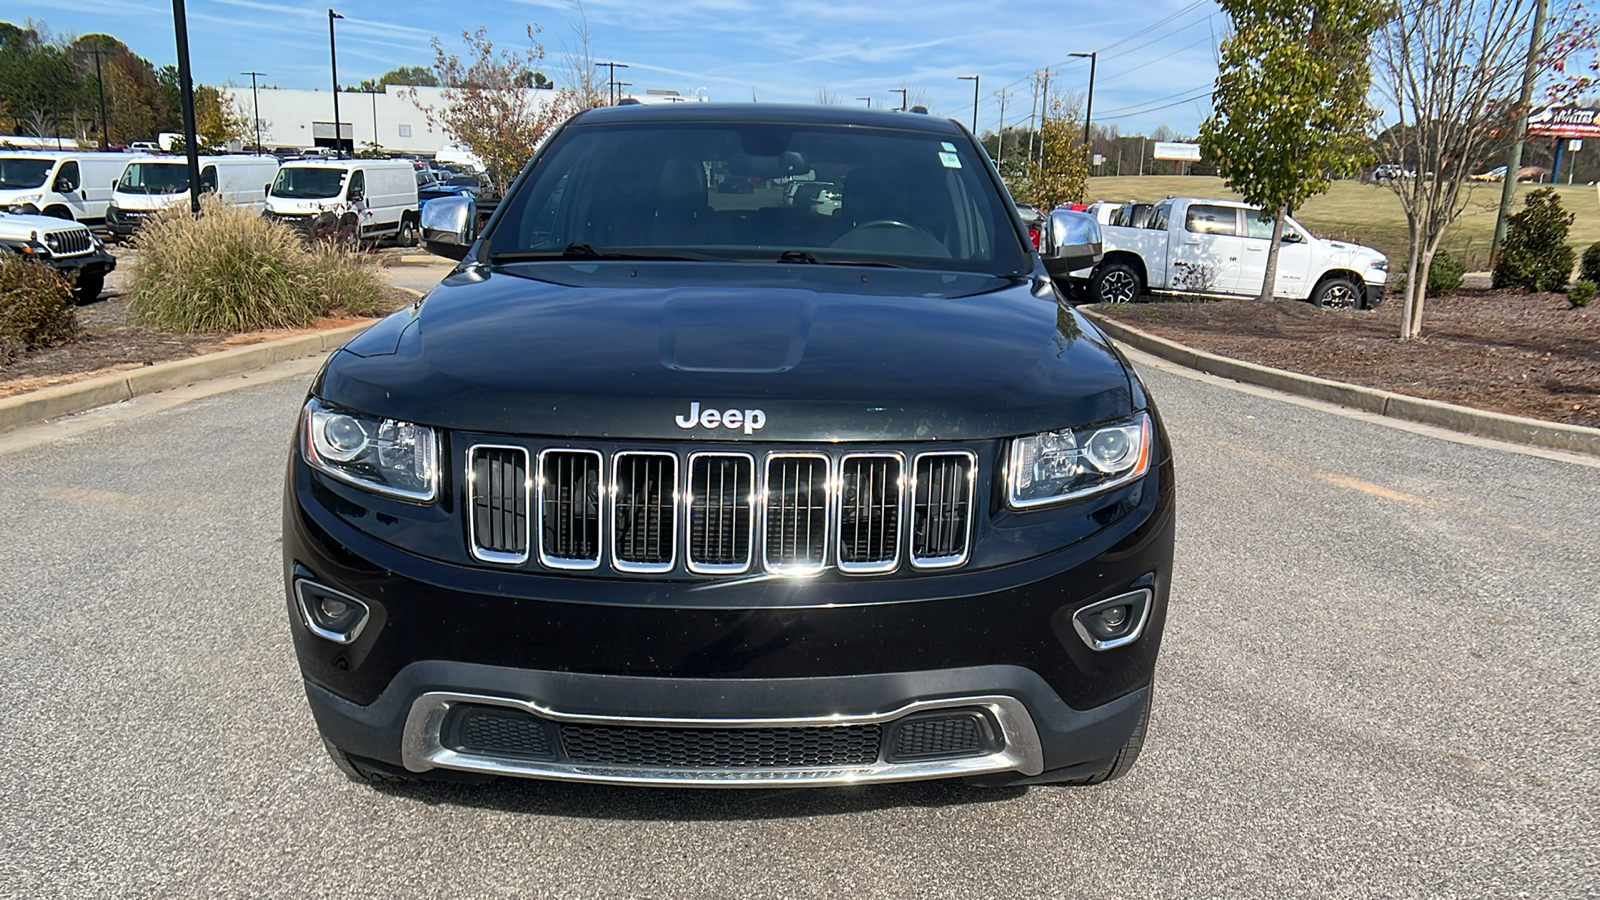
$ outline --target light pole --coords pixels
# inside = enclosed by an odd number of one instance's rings
[[[977,131],[980,75],[973,75],[971,76],[958,76],[958,80],[972,80],[974,84],[973,114],[972,125],[972,132],[976,137]]]
[[[184,0],[173,0],[180,97],[191,208],[193,214],[198,216],[200,209],[198,143],[196,131],[192,83],[190,69]]]
[[[342,156],[342,131],[340,120],[338,95],[339,91],[336,63],[336,51],[334,27],[334,20],[345,18],[330,8],[328,11],[329,19],[330,53],[330,65],[333,83],[334,137],[336,156]]]
[[[866,107],[870,109],[871,107],[871,99],[870,95],[865,97],[856,97],[855,99],[859,101],[866,101]]]
[[[1084,130],[1084,141],[1089,164],[1092,171],[1093,161],[1093,155],[1090,134],[1093,92],[1097,59],[1097,52],[1083,53],[1069,53],[1070,57],[1079,58],[1088,57],[1091,61],[1091,65],[1086,103]]]
[[[262,152],[260,126],[258,86],[257,78],[268,74],[254,71],[240,73],[252,76],[253,115],[255,135],[255,151],[258,155]]]
[[[102,152],[108,149],[107,119],[101,61],[102,50],[97,47],[90,50],[95,54],[96,64],[96,76],[99,98],[100,124],[100,133],[99,148]]]
[[[375,90],[370,92],[372,107],[372,120],[374,133],[373,138],[373,151],[376,152],[380,146],[377,121],[376,108],[376,97],[378,92]]]
[[[902,104],[900,108],[901,111],[905,111],[907,107],[906,105],[907,101],[907,89],[902,88],[900,89],[890,89],[890,93],[900,93],[902,100]]]

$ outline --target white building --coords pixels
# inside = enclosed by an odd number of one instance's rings
[[[340,126],[338,135],[347,151],[356,151],[375,143],[382,150],[430,157],[453,143],[439,127],[430,124],[420,106],[443,108],[442,88],[386,85],[382,93],[340,91],[338,95]],[[260,121],[261,144],[265,149],[324,147],[334,147],[333,92],[260,88],[256,116]],[[222,89],[249,123],[254,102],[249,86]],[[650,90],[636,97],[640,102],[653,103],[704,100],[703,96],[680,97],[676,91]],[[541,104],[551,102],[558,93],[553,90],[529,90],[533,102]],[[256,142],[252,125],[246,127],[245,145]]]

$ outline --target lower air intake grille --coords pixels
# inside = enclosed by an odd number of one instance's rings
[[[470,450],[471,520],[474,556],[489,562],[520,563],[528,558],[529,491],[528,486],[528,452],[521,448],[490,446],[475,446]]]
[[[690,457],[688,563],[691,570],[702,573],[739,573],[748,568],[751,560],[752,493],[755,464],[750,456],[735,454],[695,454]]]
[[[541,561],[552,567],[580,569],[598,567],[601,543],[600,499],[602,474],[600,453],[593,451],[571,450],[546,450],[540,456]]]
[[[902,486],[901,459],[895,455],[846,456],[841,464],[838,558],[840,569],[847,572],[891,571],[898,561]]]
[[[765,559],[769,570],[780,572],[800,572],[820,569],[824,565],[829,506],[828,484],[829,462],[825,456],[771,456],[767,462]]]
[[[945,758],[984,754],[993,750],[983,719],[975,712],[924,718],[904,722],[895,733],[890,758],[895,760]]]
[[[494,756],[505,756],[554,761],[556,754],[550,726],[544,721],[514,709],[473,705],[454,707],[446,717],[441,729],[441,745],[456,751]]]
[[[784,768],[870,765],[880,758],[881,727],[877,725],[776,728],[637,728],[582,725],[560,725],[560,738],[568,758],[572,763],[695,769]]]
[[[963,451],[944,453],[928,453],[917,456],[915,465],[912,510],[912,559],[914,564],[927,568],[959,565],[965,561],[968,547],[976,459],[973,454]]]
[[[675,559],[676,520],[677,460],[673,454],[658,452],[622,452],[614,457],[613,489],[614,493],[613,555],[619,568],[625,571],[648,572],[668,571],[673,567]]]

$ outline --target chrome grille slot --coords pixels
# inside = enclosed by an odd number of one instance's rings
[[[73,230],[45,233],[44,242],[53,255],[59,256],[80,254],[88,251],[91,246],[90,233],[86,230]]]
[[[670,453],[647,451],[623,451],[613,456],[612,491],[612,555],[618,570],[633,572],[663,572],[672,570],[675,562],[676,519],[678,474],[676,456]]]
[[[540,562],[546,566],[565,569],[589,569],[598,567],[602,543],[600,505],[602,490],[602,458],[600,452],[587,450],[547,449],[539,454]]]
[[[748,454],[696,453],[689,457],[689,485],[687,562],[691,571],[703,574],[726,574],[743,572],[750,567],[752,542],[754,459]]]
[[[806,574],[822,570],[826,561],[826,540],[830,529],[829,458],[820,454],[774,454],[767,459],[765,490],[765,524],[764,563],[768,571],[781,574]]]
[[[912,564],[925,569],[958,566],[966,561],[969,548],[972,502],[975,480],[976,456],[966,450],[920,454],[915,459],[912,498]]]
[[[527,450],[516,446],[478,445],[469,450],[468,463],[470,502],[471,552],[477,558],[488,562],[515,564],[526,562],[529,556],[529,522],[531,483],[528,470],[529,457]]]
[[[897,453],[846,455],[842,461],[839,481],[838,540],[838,564],[841,571],[856,573],[886,572],[894,569],[899,561],[901,511],[903,494],[903,460]]]

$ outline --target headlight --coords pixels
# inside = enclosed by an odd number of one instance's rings
[[[1083,497],[1130,482],[1146,474],[1150,465],[1151,422],[1147,413],[1141,413],[1120,423],[1089,428],[1062,430],[1018,438],[1013,442],[1008,473],[1009,502],[1013,508],[1028,508]]]
[[[1376,270],[1386,272],[1388,271],[1389,263],[1386,258],[1380,258],[1372,263],[1370,267]]]
[[[366,415],[326,405],[313,398],[305,406],[303,420],[304,441],[302,447],[306,461],[315,468],[341,480],[378,493],[413,501],[430,502],[437,496],[438,476],[438,446],[435,432],[429,427]]]

